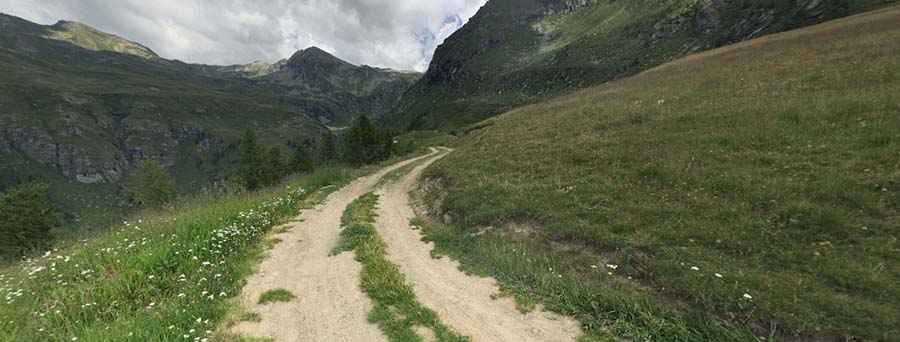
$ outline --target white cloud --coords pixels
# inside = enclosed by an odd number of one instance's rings
[[[106,32],[114,33],[146,45],[164,57],[197,63],[216,64],[242,64],[257,60],[272,61],[288,57],[297,50],[313,46],[317,46],[353,63],[401,69],[425,70],[436,47],[482,6],[487,0],[170,0],[0,0],[0,11],[44,24],[50,24],[62,19],[84,22]]]

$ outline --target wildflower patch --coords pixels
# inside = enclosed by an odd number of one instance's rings
[[[24,261],[0,273],[0,340],[7,341],[125,341],[163,340],[207,341],[229,308],[229,299],[237,295],[267,232],[280,222],[296,214],[301,203],[309,194],[303,187],[288,187],[277,192],[232,196],[192,204],[176,210],[174,214],[125,222],[119,227],[93,240],[86,240],[66,250],[52,250],[39,257]]]

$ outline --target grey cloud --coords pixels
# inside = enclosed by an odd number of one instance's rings
[[[146,45],[165,57],[206,64],[242,64],[257,60],[272,61],[288,57],[298,49],[317,46],[353,63],[401,69],[425,70],[437,45],[460,26],[454,15],[466,21],[488,0],[274,0],[268,1],[218,0],[0,0],[0,11],[20,16],[44,24],[49,24],[61,19],[80,21],[102,30],[123,36]]]

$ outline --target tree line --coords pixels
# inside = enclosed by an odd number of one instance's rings
[[[317,165],[342,163],[356,167],[386,160],[394,154],[394,134],[391,130],[377,126],[366,116],[360,116],[354,119],[350,127],[336,135],[330,132],[324,134],[315,141],[308,140],[293,147],[293,151],[289,159],[284,159],[281,147],[275,146],[265,149],[258,141],[254,131],[246,131],[239,142],[239,162],[238,177],[246,190],[252,190],[276,184],[289,174],[311,172]]]

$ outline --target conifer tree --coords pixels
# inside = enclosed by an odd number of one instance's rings
[[[344,137],[342,153],[344,161],[353,165],[362,165],[374,162],[380,158],[380,154],[378,146],[379,136],[376,128],[368,117],[364,115],[360,115],[354,120],[352,125],[347,131]]]
[[[0,195],[0,258],[11,258],[18,257],[27,252],[48,246],[51,239],[51,230],[59,224],[55,208],[50,200],[47,185],[39,183],[25,183],[12,187]]]
[[[238,173],[245,188],[250,191],[256,191],[262,184],[262,158],[255,134],[252,130],[247,130],[241,138],[239,146],[239,168]]]
[[[281,149],[277,147],[271,147],[266,154],[264,159],[260,165],[263,185],[269,186],[278,184],[286,174],[285,165],[283,158]]]
[[[318,152],[318,157],[320,162],[324,163],[336,160],[338,156],[337,153],[337,149],[334,136],[332,133],[328,132],[328,133],[323,134],[319,141]]]
[[[289,168],[291,173],[307,173],[312,172],[314,168],[313,163],[309,156],[308,150],[302,147],[297,147],[294,151],[289,164]]]

